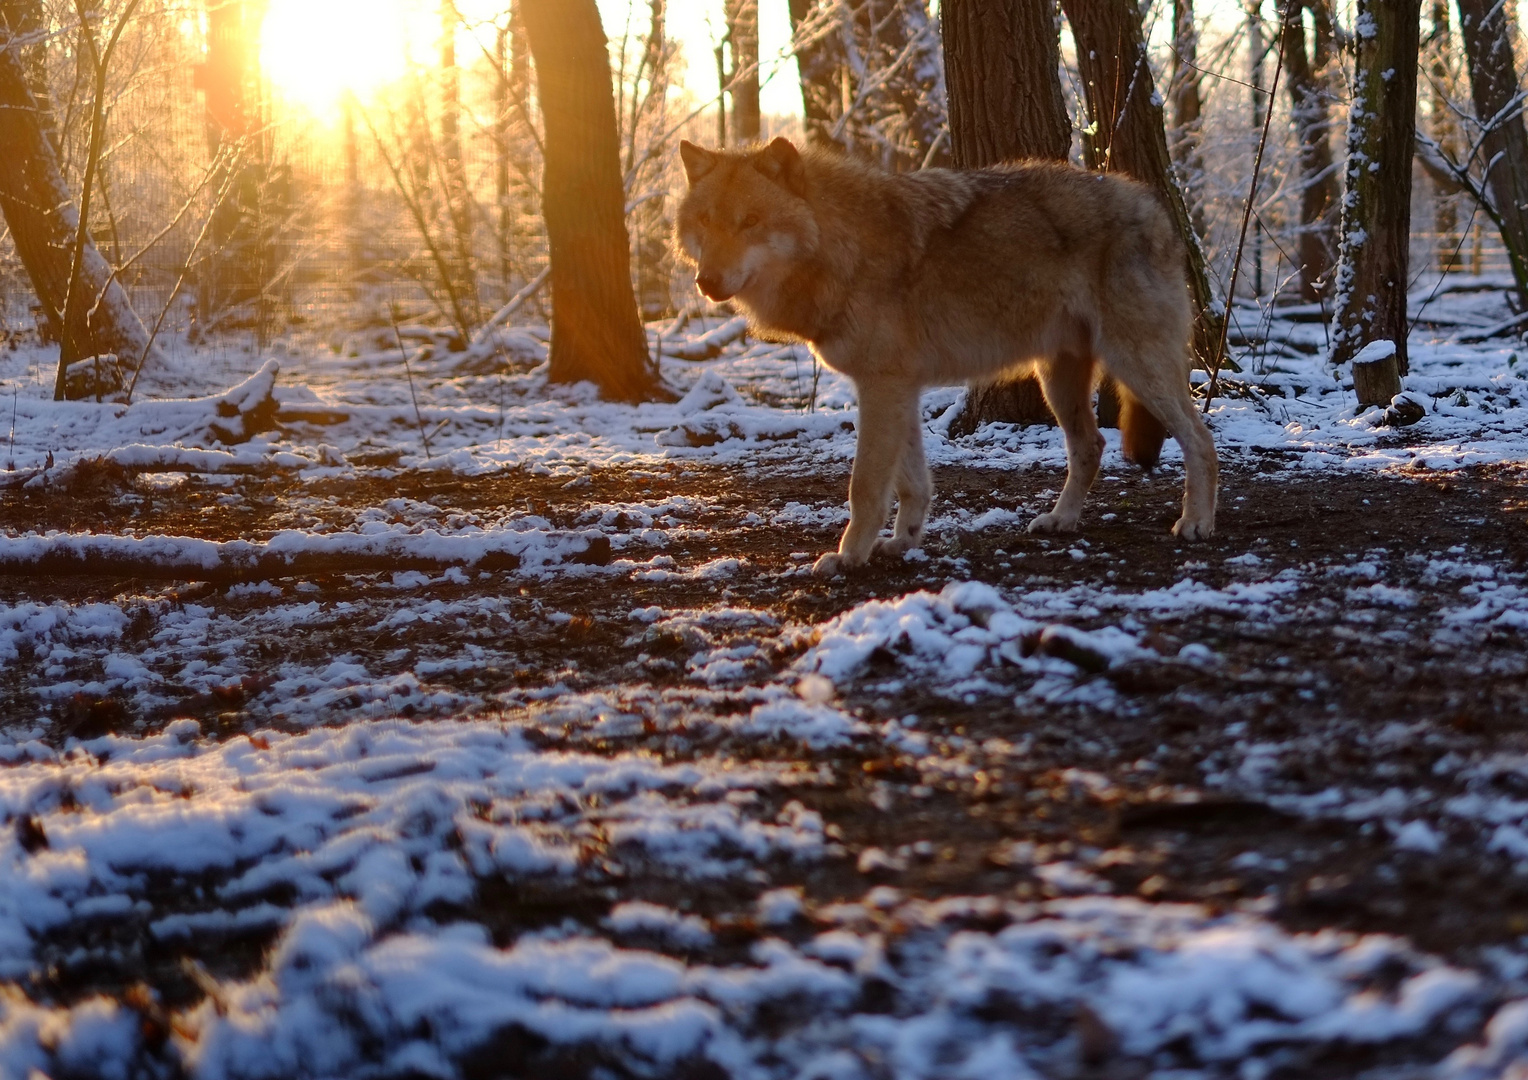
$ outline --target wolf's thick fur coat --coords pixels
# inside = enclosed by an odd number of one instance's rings
[[[919,396],[925,386],[990,380],[1033,368],[1065,435],[1069,473],[1055,508],[1031,521],[1030,531],[1074,531],[1105,447],[1091,405],[1099,364],[1120,386],[1122,443],[1129,458],[1150,467],[1168,432],[1180,443],[1187,467],[1183,509],[1172,531],[1187,540],[1209,537],[1213,529],[1218,469],[1212,437],[1193,405],[1188,385],[1191,316],[1181,241],[1150,189],[1127,179],[1038,161],[967,171],[933,169],[896,176],[826,151],[801,151],[779,138],[765,148],[717,153],[684,142],[680,150],[691,186],[676,218],[679,247],[697,271],[697,286],[715,301],[735,298],[761,336],[808,342],[822,362],[855,381],[860,411],[850,490],[851,518],[836,552],[822,556],[813,569],[822,575],[861,565],[875,553],[899,554],[919,545],[933,489],[922,442]],[[898,507],[893,537],[878,540],[895,491]]]

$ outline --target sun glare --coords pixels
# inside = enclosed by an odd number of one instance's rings
[[[411,42],[423,42],[428,49],[430,27],[420,25],[419,5],[403,0],[270,0],[261,32],[261,63],[276,92],[320,115],[333,114],[346,91],[364,100],[406,73],[411,53]]]

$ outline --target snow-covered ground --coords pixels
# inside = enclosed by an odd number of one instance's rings
[[[1324,618],[1315,587],[1345,589],[1347,623],[1466,649],[1484,633],[1528,629],[1528,582],[1510,553],[1393,551],[1367,534],[1342,566],[1286,565],[1255,544],[1223,560],[1213,586],[1189,551],[1175,580],[1147,589],[1094,580],[1004,590],[976,580],[865,601],[815,624],[728,598],[747,560],[726,551],[683,563],[668,553],[713,506],[681,483],[686,470],[729,470],[746,479],[843,471],[853,454],[853,387],[794,348],[739,342],[709,362],[664,359],[678,402],[622,406],[545,382],[543,329],[504,330],[510,364],[434,349],[411,358],[412,388],[391,333],[288,342],[265,353],[171,343],[132,406],[51,402],[47,351],[22,347],[0,355],[1,466],[35,498],[68,499],[70,469],[101,459],[144,474],[139,489],[164,504],[196,485],[214,490],[197,528],[103,536],[88,522],[48,531],[0,521],[0,560],[146,558],[226,577],[219,591],[195,596],[151,584],[90,597],[37,595],[22,576],[0,602],[0,679],[35,710],[0,720],[0,1076],[293,1077],[512,1075],[908,1078],[1076,1075],[1127,1058],[1137,1076],[1300,1076],[1301,1063],[1350,1052],[1377,1076],[1506,1077],[1528,1066],[1528,949],[1506,942],[1478,964],[1436,958],[1396,935],[1284,928],[1257,899],[1219,908],[1115,895],[1098,873],[1109,852],[1012,846],[1003,858],[1032,871],[1038,892],[922,898],[882,882],[881,870],[940,857],[916,844],[854,850],[805,794],[833,789],[839,755],[906,757],[924,781],[980,771],[909,718],[872,716],[845,701],[857,688],[970,702],[1020,697],[1036,708],[1089,709],[1127,722],[1137,713],[1104,672],[1147,667],[1192,673],[1229,662],[1202,643],[1164,651],[1158,630],[1209,612],[1256,628]],[[1499,289],[1419,286],[1407,392],[1427,410],[1413,427],[1388,428],[1326,364],[1322,324],[1276,319],[1207,414],[1226,469],[1263,469],[1253,487],[1315,471],[1433,471],[1528,461],[1528,351],[1514,339],[1469,340],[1511,318]],[[1458,790],[1448,801],[1358,784],[1296,794],[1270,779],[1293,746],[1245,740],[1204,762],[1203,790],[1262,799],[1293,817],[1339,816],[1422,855],[1462,841],[1528,870],[1528,811],[1519,759],[1449,760],[1434,771]],[[631,605],[621,632],[642,659],[627,685],[591,690],[557,674],[523,691],[471,688],[446,676],[492,663],[528,616],[514,595],[481,589],[491,572],[546,588],[674,587],[674,604]],[[336,505],[324,485],[426,473],[446,480],[523,473],[576,493],[594,470],[666,478],[663,492],[619,504],[591,504],[570,530],[529,504],[470,514],[399,494],[375,505]],[[962,391],[925,395],[926,437],[934,464],[1061,473],[1065,455],[1056,429],[991,426],[962,441],[945,437]],[[422,559],[421,567],[366,580],[364,601],[332,599],[270,559]],[[150,399],[261,391],[273,375],[281,428],[230,444],[205,404]],[[932,533],[1013,532],[1012,560],[1036,503],[975,510],[937,503]],[[237,477],[285,477],[284,524],[247,534],[232,517]],[[839,526],[841,505],[762,505],[741,523],[781,533]],[[69,703],[113,701],[123,729],[62,737]],[[862,876],[859,893],[831,903],[789,884],[816,874]],[[68,973],[141,970],[149,987],[190,986],[182,1001]],[[228,700],[227,723],[165,718],[190,695]],[[679,681],[647,686],[639,674],[671,641],[683,644]],[[410,634],[396,664],[329,643]],[[1110,450],[1090,514],[1109,520],[1119,436],[1106,432]],[[262,640],[311,637],[314,654],[271,661]],[[1458,594],[1424,609],[1397,569]],[[1057,548],[1080,566],[1105,558],[1084,535]],[[814,589],[804,556],[776,573],[783,584]],[[1110,781],[1077,770],[1069,781],[1107,803]],[[571,631],[582,612],[543,607],[534,618]],[[428,628],[451,626],[468,644],[431,651]],[[235,965],[219,958],[252,937],[269,948]],[[720,318],[661,343],[680,354]],[[577,560],[592,536],[609,543],[609,558]],[[730,897],[698,915],[688,890]],[[759,648],[764,637],[795,643],[774,657]]]

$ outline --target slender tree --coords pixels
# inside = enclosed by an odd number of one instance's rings
[[[80,214],[60,166],[50,100],[40,73],[40,58],[30,50],[42,48],[44,17],[39,0],[8,0],[0,6],[0,148],[0,205],[14,245],[51,328],[61,344],[61,372],[66,361],[110,354],[117,356],[120,372],[130,372],[141,363],[150,341],[125,292],[87,231],[79,228]],[[60,376],[55,395],[65,394],[66,381]]]
[[[617,126],[607,44],[595,0],[521,0],[520,6],[536,71],[545,135],[543,210],[549,240],[553,307],[550,378],[562,382],[590,380],[608,397],[641,401],[662,393],[655,362],[649,355],[632,288]]]
[[[1296,247],[1299,263],[1301,296],[1308,301],[1316,301],[1330,293],[1332,264],[1336,245],[1336,225],[1340,187],[1330,142],[1329,99],[1332,93],[1322,74],[1331,56],[1331,22],[1322,0],[1312,0],[1308,5],[1290,1],[1284,5],[1284,61],[1291,116],[1299,146],[1300,198],[1300,222]],[[1308,6],[1314,14],[1313,49],[1308,49],[1303,14]]]
[[[1528,132],[1523,119],[1523,96],[1515,67],[1509,7],[1499,0],[1457,0],[1476,119],[1480,125],[1479,148],[1475,156],[1483,172],[1488,212],[1498,229],[1509,256],[1521,307],[1528,309]]]
[[[790,0],[789,4],[802,87],[804,120],[808,141],[838,147],[900,171],[949,164],[944,74],[938,34],[929,14],[928,0]]]
[[[802,97],[803,123],[807,142],[816,145],[836,145],[831,133],[842,100],[841,77],[844,67],[842,37],[836,31],[836,26],[818,9],[817,0],[787,0]]]
[[[1042,0],[944,0],[941,13],[953,156],[957,167],[974,168],[1020,158],[1067,159],[1070,150],[1071,126],[1059,77],[1059,41],[1053,6]],[[950,430],[955,435],[967,434],[987,422],[1048,423],[1053,421],[1036,378],[1029,376],[972,387]]]
[[[1170,152],[1179,169],[1180,183],[1196,235],[1205,236],[1205,219],[1199,189],[1204,171],[1201,149],[1202,119],[1201,73],[1198,62],[1198,27],[1193,0],[1173,0],[1173,55],[1168,95],[1171,111]]]
[[[1451,105],[1456,85],[1455,70],[1451,64],[1453,46],[1449,3],[1445,0],[1432,0],[1430,21],[1432,30],[1423,43],[1428,83],[1428,131],[1443,157],[1457,161],[1460,156],[1460,131]],[[1432,188],[1432,209],[1436,235],[1435,248],[1436,261],[1440,273],[1458,269],[1461,240],[1459,233],[1458,202],[1459,184],[1446,175],[1441,176],[1427,167],[1425,155],[1422,161]]]
[[[1148,59],[1139,10],[1134,0],[1062,0],[1062,6],[1072,30],[1090,123],[1083,140],[1084,159],[1090,168],[1127,174],[1155,188],[1172,217],[1188,251],[1188,284],[1196,311],[1195,350],[1202,362],[1208,362],[1215,347],[1218,318],[1203,253],[1169,157],[1161,97],[1156,91]]]
[[[740,145],[759,141],[761,129],[760,97],[761,87],[759,60],[759,17],[758,0],[726,0],[727,41],[731,57],[732,138]]]
[[[454,0],[445,0],[440,6],[439,76],[440,112],[440,145],[438,153],[444,206],[450,229],[450,266],[455,279],[452,287],[462,297],[462,304],[474,328],[482,322],[473,245],[473,206],[465,168],[461,134],[460,74],[456,54],[456,38],[460,17]]]
[[[1385,340],[1394,342],[1397,374],[1406,374],[1407,301],[1411,185],[1420,30],[1420,0],[1359,0],[1354,27],[1355,66],[1349,122],[1339,265],[1337,270],[1332,363],[1349,361],[1366,343]]]

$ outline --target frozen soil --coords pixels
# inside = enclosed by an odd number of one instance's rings
[[[0,513],[9,528],[262,539],[282,529],[348,529],[365,513],[486,522],[535,514],[557,528],[600,528],[633,536],[612,567],[589,573],[335,576],[256,590],[80,577],[0,579],[0,602],[191,604],[238,616],[302,598],[322,612],[299,630],[240,643],[257,667],[210,692],[166,685],[152,707],[127,693],[40,697],[41,661],[23,654],[0,674],[0,716],[41,718],[41,741],[59,749],[115,732],[146,736],[185,716],[216,740],[306,725],[269,708],[270,671],[346,654],[377,679],[429,671],[397,716],[485,716],[520,717],[565,695],[600,695],[639,723],[531,723],[530,738],[547,752],[644,753],[667,764],[704,760],[785,768],[795,782],[757,794],[765,820],[793,799],[820,814],[838,851],[822,861],[760,858],[749,872],[700,880],[629,862],[607,873],[480,880],[471,901],[441,902],[430,913],[484,924],[497,944],[570,919],[596,928],[616,903],[643,899],[707,920],[712,935],[686,945],[628,938],[695,963],[737,960],[766,934],[753,905],[765,890],[797,885],[814,911],[891,885],[902,898],[995,897],[1023,902],[1102,892],[1254,912],[1294,933],[1326,928],[1397,935],[1452,964],[1503,981],[1499,958],[1528,934],[1528,879],[1514,870],[1523,853],[1449,801],[1528,798],[1525,776],[1486,764],[1528,753],[1528,652],[1514,618],[1460,619],[1481,580],[1520,581],[1527,549],[1525,472],[1510,468],[1309,475],[1274,457],[1224,472],[1218,535],[1208,544],[1182,545],[1167,535],[1182,491],[1180,474],[1102,476],[1078,539],[1028,537],[1017,522],[972,526],[991,507],[1038,511],[1061,483],[1056,471],[942,467],[926,560],[880,564],[852,577],[819,582],[803,570],[836,540],[847,476],[696,467],[594,471],[575,483],[514,470],[469,478],[419,469],[324,479],[245,478],[214,484],[95,470],[75,477],[71,492],[4,492]],[[1085,649],[1052,651],[1075,670],[1064,692],[1036,696],[1034,672],[1017,663],[986,672],[984,685],[961,693],[923,682],[891,642],[830,688],[835,705],[873,732],[890,721],[923,737],[915,754],[894,740],[858,738],[823,747],[698,722],[748,708],[747,688],[787,679],[827,622],[866,603],[978,580],[1016,598],[1079,589],[1120,597],[1167,589],[1187,578],[1222,596],[1252,582],[1289,584],[1278,610],[1221,603],[1144,611],[1137,637],[1156,658],[1113,662]],[[27,996],[60,1005],[147,982],[165,1008],[185,1008],[205,996],[208,978],[247,979],[261,966],[279,925],[163,939],[145,928],[218,880],[146,880],[138,910],[121,918],[69,922],[41,941]],[[1435,1041],[1330,1049],[1297,1062],[1300,1076],[1336,1076],[1398,1060],[1435,1060],[1465,1033]],[[461,604],[479,596],[504,602],[494,617],[378,621],[378,605]],[[1087,630],[1119,621],[1082,602],[1054,620]],[[127,623],[117,648],[146,646],[156,621],[149,614]],[[338,697],[321,719],[331,725],[366,722]],[[593,1075],[612,1063],[572,1058],[558,1066]],[[717,648],[739,663],[701,681]],[[489,1059],[540,1061],[531,1050],[499,1047]],[[802,923],[766,932],[806,940],[813,928]],[[10,822],[23,843],[34,820]]]

